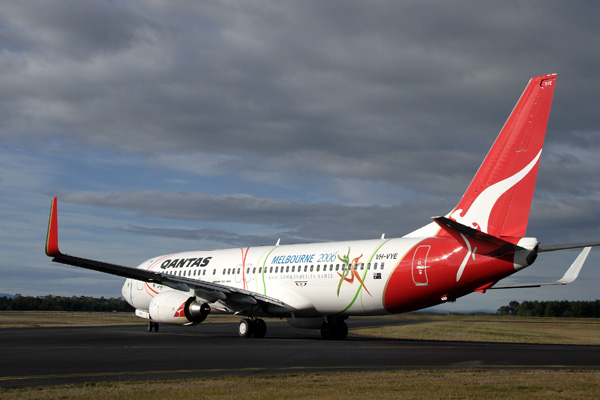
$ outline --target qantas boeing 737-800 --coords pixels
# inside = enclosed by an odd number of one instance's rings
[[[417,310],[457,299],[470,293],[496,289],[500,280],[532,264],[539,252],[572,248],[584,248],[562,279],[555,282],[515,286],[524,287],[569,283],[576,278],[593,244],[564,245],[543,248],[534,237],[526,237],[526,228],[557,74],[532,78],[458,205],[445,216],[433,217],[433,222],[400,238],[321,243],[245,247],[221,250],[185,252],[154,257],[133,268],[67,255],[59,252],[57,226],[57,200],[53,198],[45,252],[57,262],[117,275],[127,278],[122,289],[123,298],[136,309],[136,315],[149,320],[148,329],[157,331],[159,324],[195,325],[202,322],[212,312],[232,313],[243,317],[238,328],[239,336],[263,337],[266,333],[265,317],[287,318],[291,325],[302,328],[320,328],[325,339],[344,339],[349,332],[345,321],[349,316],[393,314]]]

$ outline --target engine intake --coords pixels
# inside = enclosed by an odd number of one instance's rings
[[[198,303],[194,297],[190,297],[186,302],[184,309],[185,315],[187,319],[191,322],[196,324],[204,321],[210,312],[210,306],[206,303]]]

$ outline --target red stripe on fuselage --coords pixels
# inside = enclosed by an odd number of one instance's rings
[[[512,253],[498,258],[490,257],[478,254],[476,247],[469,253],[466,246],[454,239],[434,237],[423,240],[408,251],[395,267],[388,280],[384,293],[384,308],[391,313],[398,313],[411,311],[436,305],[465,295],[490,282],[494,282],[515,272]],[[461,275],[457,278],[458,271],[465,260],[467,260]]]

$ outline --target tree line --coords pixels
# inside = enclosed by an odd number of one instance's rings
[[[520,303],[516,301],[511,301],[507,306],[503,306],[498,309],[497,314],[502,315],[535,316],[538,317],[566,317],[589,318],[596,318],[600,317],[600,300],[590,301],[565,301],[524,301]]]
[[[131,312],[135,309],[121,298],[97,298],[85,296],[77,296],[67,297],[50,295],[34,297],[17,294],[13,297],[0,296],[0,310],[5,311],[13,310],[16,311],[92,311],[105,312],[120,311]]]

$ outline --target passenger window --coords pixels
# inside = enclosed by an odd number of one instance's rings
[[[382,261],[381,266],[381,270],[385,269],[384,268],[384,264]]]

